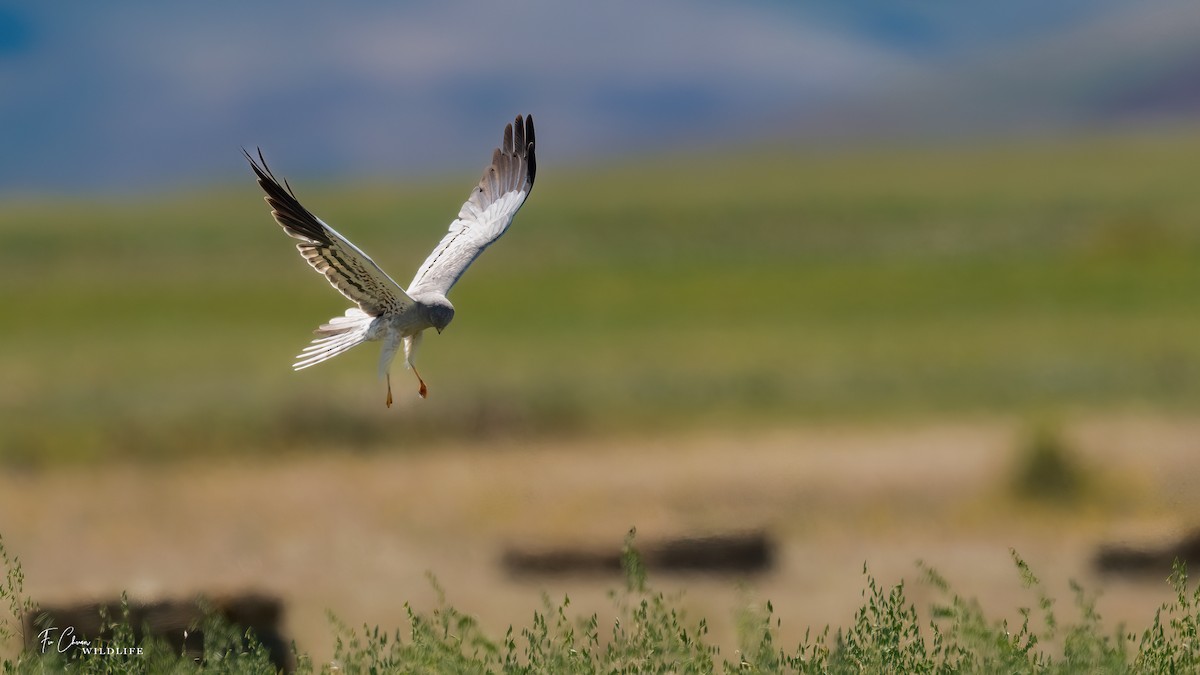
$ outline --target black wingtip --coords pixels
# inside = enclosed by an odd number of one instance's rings
[[[531,188],[534,182],[536,173],[536,143],[533,119],[531,113],[525,117],[524,124],[524,140],[526,144],[525,153],[528,166],[528,178]],[[517,121],[519,125],[521,122],[521,118],[518,114]]]
[[[530,188],[534,182],[536,171],[535,140],[532,115],[524,115],[517,114],[512,123],[507,124],[504,131],[501,146],[497,148],[493,156],[493,166],[498,162],[501,155],[513,156],[524,160],[527,168],[526,175]]]
[[[257,160],[242,146],[242,150],[245,156],[251,165],[261,185],[270,193],[267,185],[263,184],[263,182],[280,186],[291,196],[295,199],[295,192],[285,178],[282,182],[276,178],[266,162],[263,152],[260,146],[256,146]]]
[[[243,152],[256,175],[258,183],[264,192],[266,200],[276,221],[293,237],[311,243],[330,245],[331,241],[324,225],[300,203],[287,180],[280,181],[275,177],[267,164],[261,147],[256,147],[258,160],[243,147]]]
[[[253,165],[258,165],[252,154],[247,150],[245,146],[241,146],[241,149],[248,162],[249,162]],[[260,146],[256,146],[256,152],[261,161],[263,154]],[[265,160],[263,163],[265,164]]]
[[[243,154],[260,180],[265,180],[276,181],[265,160],[261,147],[256,146],[256,150],[258,157],[257,162],[244,146],[241,147]]]

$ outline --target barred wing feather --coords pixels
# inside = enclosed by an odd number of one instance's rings
[[[325,276],[332,286],[357,305],[362,311],[371,316],[377,316],[385,312],[398,311],[412,302],[408,294],[362,251],[300,204],[286,181],[282,185],[272,174],[259,149],[259,164],[249,153],[245,153],[256,175],[259,184],[266,194],[265,199],[272,209],[272,216],[288,235],[300,241],[296,247],[312,267]]]

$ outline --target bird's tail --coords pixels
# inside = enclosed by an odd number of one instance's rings
[[[301,370],[334,357],[366,341],[370,327],[375,317],[369,315],[357,308],[351,308],[346,311],[344,316],[335,317],[318,328],[315,332],[319,336],[297,356],[298,361],[292,366],[296,370]]]

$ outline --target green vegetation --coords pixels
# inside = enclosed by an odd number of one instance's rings
[[[320,446],[363,448],[415,446],[433,437],[614,432],[651,428],[785,423],[793,420],[1135,407],[1187,410],[1200,402],[1200,195],[1196,185],[1200,132],[993,147],[813,154],[801,147],[716,152],[583,170],[557,167],[547,155],[537,188],[508,236],[479,260],[452,295],[460,314],[446,334],[427,339],[420,356],[431,399],[386,411],[373,345],[301,373],[289,372],[290,359],[310,338],[308,331],[347,305],[298,258],[269,216],[250,175],[236,187],[142,199],[11,200],[0,207],[0,231],[8,250],[0,281],[8,289],[0,331],[0,453],[7,462],[274,452]],[[415,185],[325,186],[291,175],[303,202],[370,252],[403,284],[441,234],[465,193],[463,174]],[[415,398],[415,380],[398,368],[393,379],[401,399]]]
[[[1088,487],[1088,476],[1060,431],[1044,424],[1033,429],[1019,448],[1017,462],[1012,479],[1012,490],[1016,496],[1033,500],[1064,505],[1077,504],[1082,500]]]
[[[1156,611],[1151,626],[1139,635],[1129,633],[1105,634],[1092,597],[1073,585],[1076,621],[1064,621],[1026,563],[1013,553],[1015,566],[1038,606],[1022,608],[1019,628],[989,618],[977,602],[957,596],[943,577],[922,564],[922,581],[937,590],[944,601],[922,612],[906,598],[903,580],[890,588],[879,584],[864,567],[863,603],[850,627],[811,633],[796,647],[777,645],[778,620],[773,619],[772,603],[745,612],[740,621],[740,649],[728,655],[706,641],[706,620],[692,618],[674,607],[674,599],[649,588],[630,536],[625,555],[626,590],[612,594],[616,612],[611,624],[596,615],[572,617],[569,597],[556,604],[546,597],[529,626],[496,640],[484,634],[473,618],[449,605],[439,587],[440,607],[425,615],[409,609],[409,627],[392,631],[367,626],[357,631],[334,618],[335,656],[330,664],[315,664],[304,653],[295,653],[297,672],[350,673],[732,673],[1140,673],[1195,672],[1200,666],[1200,589],[1189,594],[1186,570],[1178,563],[1170,579],[1176,598]],[[204,654],[198,660],[172,652],[162,641],[144,640],[141,654],[101,657],[66,651],[28,649],[0,663],[5,673],[79,672],[88,673],[274,673],[265,649],[235,628],[209,619],[205,624]],[[22,597],[20,566],[3,555],[8,573],[0,597],[7,600],[18,622],[30,604]],[[105,619],[113,634],[108,642],[94,641],[95,646],[129,647],[137,644],[127,617]],[[9,639],[15,635],[8,618],[0,614],[0,634]]]

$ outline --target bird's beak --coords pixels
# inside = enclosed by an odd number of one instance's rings
[[[443,330],[444,329],[439,328],[435,329],[437,330],[438,334],[441,334]]]

